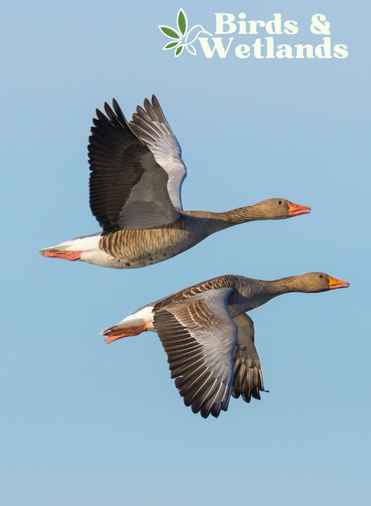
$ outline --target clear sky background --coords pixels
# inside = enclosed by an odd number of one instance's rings
[[[0,342],[0,504],[50,506],[120,504],[161,506],[235,503],[267,505],[368,504],[370,489],[370,362],[371,350],[370,329],[370,102],[369,7],[364,0],[345,3],[330,1],[243,1],[183,2],[65,1],[6,2],[0,12],[1,98],[2,245],[1,249],[2,335]],[[87,138],[95,108],[115,95],[128,114],[149,94],[157,94],[180,142],[189,171],[182,196],[186,209],[226,210],[272,196],[282,196],[313,207],[313,214],[288,221],[246,224],[217,234],[177,258],[144,269],[121,271],[41,258],[38,249],[100,229],[88,208]],[[228,272],[269,279],[320,269],[353,282],[350,289],[331,293],[283,296],[252,313],[267,387],[271,391],[250,405],[233,400],[227,413],[205,420],[185,408],[170,378],[165,354],[156,335],[149,333],[106,346],[99,332],[145,303],[199,281]],[[251,18],[266,18],[278,11],[305,24],[313,13],[324,12],[332,22],[334,41],[350,44],[351,57],[344,61],[219,61],[184,55],[179,61],[159,50],[165,41],[156,26],[160,23],[173,24],[178,7],[185,7],[192,23],[210,25],[213,11],[246,11]],[[310,39],[305,29],[296,42]]]

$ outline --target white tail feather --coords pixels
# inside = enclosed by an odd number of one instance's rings
[[[88,251],[97,250],[99,245],[100,234],[91,235],[77,238],[71,240],[65,241],[61,243],[42,250],[41,251],[51,250],[56,249],[54,250],[69,251],[82,251],[80,252]]]
[[[116,333],[121,331],[125,332],[126,329],[137,327],[143,327],[143,330],[153,330],[153,306],[147,306],[128,316],[121,321],[117,323],[117,324],[106,329],[102,333],[103,335],[107,335],[110,333],[115,332]]]

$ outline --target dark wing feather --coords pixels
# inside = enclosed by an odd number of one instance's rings
[[[205,419],[210,413],[215,417],[219,416],[221,409],[226,410],[230,399],[233,375],[233,365],[236,348],[237,329],[226,309],[226,301],[232,290],[228,288],[209,291],[201,296],[195,297],[185,302],[172,304],[155,312],[154,325],[167,354],[172,377],[186,405],[191,407],[194,413],[200,412]]]
[[[105,114],[97,109],[91,130],[88,149],[90,168],[90,208],[105,232],[109,232],[122,228],[150,228],[168,224],[176,220],[178,214],[171,201],[167,190],[168,174],[159,166],[150,150],[136,136],[131,130],[126,119],[117,102],[114,98],[111,106],[104,104]]]
[[[172,203],[176,209],[182,210],[181,191],[182,183],[186,175],[186,167],[182,159],[181,152],[181,148],[162,110],[158,99],[153,95],[151,100],[145,99],[144,104],[144,108],[138,106],[134,114],[130,123],[130,128],[141,141],[146,145],[153,155],[157,163],[164,169],[168,176],[167,188]]]
[[[260,361],[254,343],[254,324],[250,317],[243,313],[233,319],[237,326],[238,332],[238,345],[236,353],[233,386],[232,395],[236,398],[242,397],[246,402],[250,402],[252,396],[253,397],[260,400],[260,391],[265,391],[264,387],[262,371]]]

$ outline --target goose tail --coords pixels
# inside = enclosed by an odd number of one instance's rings
[[[148,306],[129,316],[117,324],[106,329],[102,333],[105,338],[105,342],[109,344],[119,339],[140,334],[146,331],[153,330],[153,316],[152,307]]]
[[[45,248],[40,250],[40,254],[45,257],[63,259],[72,261],[81,260],[84,252],[88,252],[97,249],[98,247],[100,235],[93,235],[89,236],[81,237],[66,241],[51,247]]]

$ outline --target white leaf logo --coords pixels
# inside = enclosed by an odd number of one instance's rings
[[[176,20],[178,24],[176,28],[166,25],[159,25],[160,31],[170,40],[163,46],[162,50],[174,50],[174,56],[177,58],[183,54],[184,50],[193,56],[197,55],[197,51],[194,44],[202,33],[210,36],[214,35],[209,32],[201,25],[195,25],[188,29],[189,25],[188,18],[184,9],[180,8],[178,11]]]

